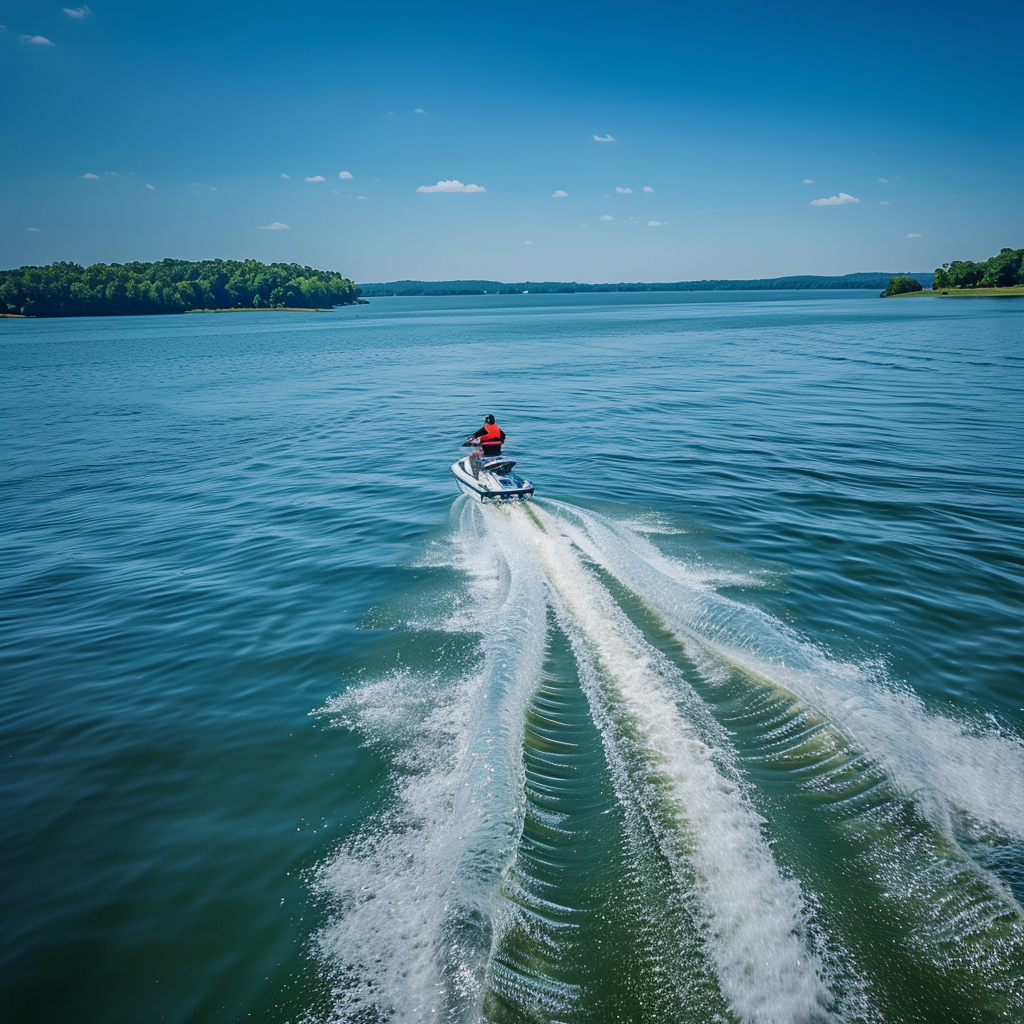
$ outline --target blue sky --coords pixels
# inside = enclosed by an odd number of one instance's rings
[[[930,269],[952,258],[986,258],[1004,245],[1024,246],[1024,120],[1020,112],[1023,5],[749,3],[392,3],[130,2],[46,3],[0,2],[0,267],[67,259],[82,262],[222,257],[293,261],[341,271],[359,281],[468,278],[601,281],[723,278]],[[479,187],[468,191],[437,191],[439,181]]]

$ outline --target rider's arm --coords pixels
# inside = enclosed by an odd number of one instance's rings
[[[482,427],[474,433],[468,436],[472,439],[478,438],[482,436],[485,432],[486,428]]]

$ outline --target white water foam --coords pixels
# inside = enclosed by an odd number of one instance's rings
[[[665,536],[670,535],[682,535],[687,533],[688,531],[672,524],[667,516],[659,512],[649,511],[620,521],[626,527],[639,534],[647,533]]]
[[[912,690],[885,680],[879,668],[835,660],[767,614],[710,591],[704,575],[661,553],[651,542],[601,515],[553,502],[569,520],[564,526],[586,555],[639,595],[683,641],[694,641],[721,662],[730,663],[796,697],[817,710],[855,746],[877,759],[902,793],[913,795],[933,824],[951,837],[950,812],[962,814],[995,828],[1011,839],[1024,840],[1024,741],[990,724],[949,717],[929,710]]]
[[[989,848],[995,850],[1020,836],[1021,773],[1020,740],[991,728],[986,731],[928,711],[914,693],[886,684],[877,669],[835,661],[763,613],[680,582],[683,573],[659,573],[659,559],[645,560],[646,542],[586,511],[561,505],[567,519],[560,519],[568,535],[594,561],[639,596],[679,638],[698,670],[712,685],[728,681],[734,669],[807,711],[805,739],[820,750],[822,768],[831,763],[853,786],[850,795],[879,781],[890,796],[868,801],[847,825],[863,845],[865,863],[896,915],[912,924],[905,941],[945,975],[955,971],[1001,1019],[1017,1019],[1024,1005],[1020,966],[1024,948],[1024,914],[1008,884],[956,840],[955,817],[959,813],[995,835]],[[853,765],[858,751],[865,755],[855,781],[842,764]],[[828,772],[808,784],[829,788]],[[919,824],[904,812],[916,807]],[[846,784],[839,779],[837,797]]]
[[[834,1003],[822,961],[810,946],[806,909],[798,882],[781,874],[762,833],[762,822],[735,781],[721,771],[714,752],[691,723],[680,715],[674,695],[665,684],[663,663],[579,559],[554,518],[537,511],[540,530],[525,510],[511,509],[508,518],[520,541],[537,556],[570,620],[568,632],[575,633],[582,677],[589,676],[588,695],[594,702],[621,704],[655,766],[682,831],[679,845],[665,850],[670,859],[691,867],[699,890],[710,955],[726,1002],[739,1019],[750,1024],[819,1022],[835,1019],[828,1008]],[[609,684],[611,693],[602,697],[603,682]]]
[[[395,802],[318,870],[316,884],[334,908],[331,922],[317,936],[318,955],[334,982],[331,1020],[479,1021],[486,973],[493,937],[492,913],[500,880],[513,856],[523,815],[522,731],[526,707],[541,674],[547,627],[544,580],[532,560],[519,558],[501,535],[489,532],[481,510],[463,502],[456,506],[457,531],[466,538],[468,578],[478,606],[477,629],[483,628],[481,670],[468,678],[450,679],[442,673],[396,672],[373,684],[353,687],[322,709],[340,723],[361,730],[369,742],[385,745],[397,768]]]

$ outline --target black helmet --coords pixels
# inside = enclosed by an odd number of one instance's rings
[[[484,418],[485,424],[491,425],[495,424],[495,417],[491,414],[487,414]]]

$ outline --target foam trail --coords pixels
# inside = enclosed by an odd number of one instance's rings
[[[716,754],[692,724],[680,715],[674,694],[666,686],[660,659],[577,556],[555,520],[545,513],[511,509],[508,516],[514,532],[536,555],[574,627],[580,667],[600,721],[623,710],[648,759],[656,762],[655,774],[681,829],[664,850],[684,876],[692,869],[701,904],[708,946],[723,995],[735,1016],[747,1024],[801,1023],[834,1020],[829,1008],[834,1002],[820,957],[810,948],[806,910],[798,882],[782,877],[762,833],[762,820],[744,797],[740,786],[716,765]]]
[[[565,523],[575,543],[595,562],[640,596],[683,639],[797,697],[827,718],[850,742],[876,759],[903,793],[912,793],[934,825],[952,836],[950,813],[964,814],[1016,840],[1024,840],[1024,741],[1008,732],[928,711],[919,697],[907,688],[882,683],[876,670],[833,659],[770,616],[715,593],[682,563],[663,554],[649,540],[598,514],[559,502],[551,503],[582,528]]]
[[[523,815],[522,733],[525,709],[541,674],[547,629],[546,585],[534,562],[521,556],[500,532],[489,530],[484,510],[462,501],[452,511],[468,557],[470,579],[478,607],[490,609],[482,642],[482,667],[468,677],[452,680],[439,673],[397,672],[375,683],[351,688],[322,709],[342,723],[362,730],[370,742],[385,744],[400,770],[395,804],[318,870],[317,886],[336,908],[332,921],[316,936],[320,959],[334,981],[331,1020],[479,1021],[493,928],[491,916],[499,883],[513,855]]]

